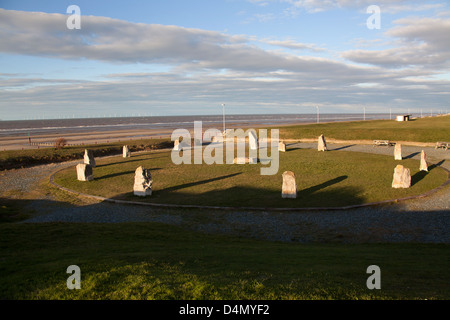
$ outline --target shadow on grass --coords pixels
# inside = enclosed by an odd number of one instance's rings
[[[342,176],[335,178],[320,184],[303,190],[298,193],[302,196],[311,194],[320,190],[328,187],[338,183],[348,178],[348,176]]]
[[[125,172],[120,172],[103,176],[99,177],[95,177],[95,180],[102,180],[115,177],[124,175],[131,174],[135,173],[135,171],[123,171]],[[162,169],[160,168],[150,168],[150,169],[151,172]]]
[[[349,148],[355,146],[355,144],[351,144],[353,145],[348,145],[332,149],[329,151],[335,151],[344,149]]]
[[[442,165],[445,161],[446,160],[441,160],[441,161],[435,164],[428,166],[428,172],[426,171],[420,171],[411,176],[411,186],[415,185],[416,184],[422,180],[424,178],[425,178],[429,171],[430,171]]]
[[[130,193],[119,194],[113,197],[114,199],[162,204],[200,206],[215,206],[232,208],[236,209],[247,208],[278,208],[336,207],[361,204],[365,202],[361,188],[352,186],[338,186],[338,184],[348,178],[346,176],[341,176],[312,187],[306,189],[297,193],[297,198],[293,199],[283,199],[281,195],[281,183],[278,190],[244,186],[235,186],[224,189],[218,189],[213,186],[208,190],[200,192],[181,191],[174,193],[174,191],[196,185],[228,178],[241,173],[237,173],[231,175],[195,182],[158,190],[157,188],[153,190],[152,196],[144,198],[137,197]],[[329,189],[322,190],[329,187]]]
[[[403,159],[410,159],[419,154],[421,153],[419,152],[415,152],[413,153],[412,153],[407,156],[403,157]]]
[[[442,164],[444,164],[446,160],[444,160],[446,159],[442,160],[439,162],[435,164],[433,164],[428,167],[429,171],[430,171],[437,167],[442,166]]]
[[[105,167],[120,164],[135,162],[151,160],[160,158],[164,158],[162,157],[151,157],[147,158],[143,158],[128,160],[129,158],[124,159],[123,161],[110,163],[98,165],[95,167]]]
[[[178,190],[195,186],[212,182],[229,178],[242,174],[240,172],[238,173],[236,173],[228,175],[218,177],[200,181],[193,182],[167,188],[160,190],[157,191],[166,192],[172,192]]]

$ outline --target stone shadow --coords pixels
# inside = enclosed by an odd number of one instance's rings
[[[428,172],[426,171],[419,171],[413,175],[411,177],[411,186],[415,185],[416,184],[426,177],[426,176],[428,173],[429,172],[437,167],[440,167],[445,161],[446,160],[441,160],[441,161],[435,164],[432,164],[428,166]]]
[[[321,208],[328,207],[332,208],[362,204],[366,201],[362,195],[362,188],[353,186],[338,186],[338,184],[348,178],[345,176],[340,176],[304,190],[297,191],[297,198],[293,199],[283,199],[281,195],[282,180],[277,188],[264,188],[241,186],[235,186],[224,189],[211,189],[196,193],[182,190],[189,187],[229,178],[241,173],[236,173],[230,175],[189,183],[167,188],[159,189],[154,186],[151,196],[144,198],[134,196],[130,186],[130,192],[115,195],[112,199],[139,202],[145,202],[152,203],[158,206],[163,204],[189,206],[225,207],[239,210],[243,208],[257,208],[270,210],[270,208]]]
[[[338,183],[343,181],[347,179],[349,177],[347,176],[342,176],[335,178],[325,182],[317,185],[300,191],[299,193],[300,193],[303,195],[308,195]]]
[[[446,160],[444,160],[446,159],[442,160],[435,164],[432,164],[428,167],[429,171],[437,167],[443,166],[441,165],[444,164]]]
[[[351,144],[353,145],[348,145],[332,149],[329,151],[335,151],[344,149],[349,148],[355,146],[355,144]]]
[[[410,159],[414,157],[415,156],[420,154],[420,152],[415,152],[408,155],[409,156],[404,156],[403,159]]]
[[[286,144],[286,152],[288,152],[303,149],[299,147],[289,148],[288,147]]]
[[[133,170],[131,171],[127,171],[115,173],[99,177],[96,177],[94,173],[94,179],[97,180],[101,180],[106,179],[123,175],[132,174],[136,171]],[[152,171],[156,171],[161,169],[163,168],[152,168],[148,169],[152,172]]]
[[[157,191],[159,191],[170,192],[190,187],[202,184],[204,184],[212,182],[229,178],[236,176],[241,174],[241,172],[237,173],[236,173],[218,177],[213,178],[200,181],[197,181],[167,188],[162,189]]]
[[[152,157],[150,158],[142,158],[138,159],[126,160],[124,159],[131,159],[129,158],[124,158],[123,157],[124,161],[119,161],[111,163],[104,164],[100,164],[95,167],[105,167],[113,165],[121,164],[126,163],[136,162],[150,160],[161,158],[164,158],[162,157]],[[133,156],[134,155],[130,156],[133,157]]]

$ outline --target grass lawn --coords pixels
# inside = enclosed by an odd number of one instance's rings
[[[78,182],[74,166],[56,174],[54,180],[57,184],[83,193],[117,199],[158,203],[200,205],[250,207],[331,207],[353,205],[400,198],[420,194],[439,186],[447,180],[447,173],[439,167],[430,166],[430,172],[419,172],[419,161],[411,159],[396,161],[393,156],[388,156],[354,152],[336,151],[319,152],[311,149],[296,149],[280,154],[280,167],[277,175],[260,175],[260,168],[267,165],[259,163],[242,165],[218,164],[186,164],[176,165],[171,161],[170,152],[160,152],[135,155],[129,158],[116,157],[100,160],[94,170],[94,181]],[[134,174],[136,168],[141,165],[151,170],[153,182],[153,195],[144,199],[133,195]],[[393,189],[391,185],[394,169],[398,163],[410,168],[412,177],[412,187],[407,189]],[[297,199],[281,199],[282,173],[286,170],[291,170],[296,174],[297,186]]]
[[[0,261],[0,299],[7,299],[233,299],[415,299],[448,299],[450,295],[448,283],[448,271],[450,267],[449,245],[393,244],[371,244],[349,245],[325,244],[302,244],[270,242],[190,232],[177,227],[153,223],[101,224],[53,224],[1,224]],[[66,270],[69,265],[78,265],[81,270],[81,290],[69,290],[66,286],[67,275]],[[381,268],[381,290],[370,290],[366,287],[367,269],[372,264]]]
[[[331,138],[341,140],[382,140],[401,141],[430,142],[435,143],[439,141],[450,142],[450,116],[442,116],[438,117],[416,119],[406,122],[399,122],[392,120],[379,120],[329,123],[280,127],[280,139],[299,139],[316,138],[322,134],[327,138]]]
[[[89,224],[85,223],[17,223],[26,217],[20,200],[0,199],[0,299],[102,299],[156,299],[160,300],[187,299],[275,300],[314,299],[433,299],[448,300],[450,296],[448,273],[450,269],[449,244],[345,244],[329,243],[305,244],[262,241],[222,235],[210,235],[186,230],[180,227],[154,223]],[[260,176],[261,165],[173,165],[168,152],[134,153],[131,158],[113,157],[97,161],[98,166],[94,170],[95,181],[77,182],[74,166],[55,175],[55,182],[80,192],[121,199],[186,204],[290,207],[335,206],[364,203],[419,194],[438,186],[446,180],[448,174],[439,167],[431,167],[428,173],[418,171],[420,162],[410,159],[397,161],[387,156],[339,151],[319,152],[315,150],[297,149],[280,154],[280,167],[277,176]],[[315,138],[322,133],[328,138],[351,140],[380,139],[433,142],[449,140],[449,116],[401,123],[390,121],[375,121],[323,124],[307,126],[283,127],[280,131],[282,138]],[[57,151],[49,149],[1,152],[0,164],[14,165],[35,156],[35,162],[70,159],[81,155],[85,147],[77,149],[70,147]],[[133,197],[132,192],[135,170],[140,164],[151,170],[154,183],[152,196],[144,199]],[[298,199],[281,199],[281,173],[292,169],[297,175]],[[393,169],[399,163],[411,169],[413,186],[408,189],[391,189]],[[81,290],[70,290],[66,287],[67,269],[72,264],[81,268]],[[381,290],[369,290],[365,284],[369,276],[366,271],[371,264],[381,268]],[[119,151],[122,144],[98,146],[97,157],[112,147]],[[52,194],[60,199],[71,195],[58,190]]]

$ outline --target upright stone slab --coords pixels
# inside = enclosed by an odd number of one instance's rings
[[[80,181],[90,181],[94,179],[93,174],[92,166],[88,164],[81,164],[81,163],[76,166],[77,175],[77,179]]]
[[[258,148],[258,139],[255,132],[253,130],[249,132],[249,141],[250,149],[253,150],[257,150]]]
[[[278,146],[278,150],[281,152],[286,152],[286,146],[284,142],[280,141]]]
[[[174,142],[174,149],[172,150],[179,151],[180,151],[180,143],[179,139],[176,139]]]
[[[401,144],[396,143],[395,146],[394,152],[394,156],[395,160],[402,160],[402,155]]]
[[[126,158],[131,156],[129,149],[130,148],[126,145],[124,146],[123,147],[123,157]]]
[[[411,180],[410,169],[406,168],[401,165],[397,165],[394,171],[392,186],[392,188],[409,188],[411,185]]]
[[[290,171],[285,171],[282,175],[283,179],[282,190],[282,198],[296,198],[297,193],[296,178],[294,172]]]
[[[94,156],[92,150],[85,149],[84,159],[84,163],[87,164],[88,164],[92,167],[96,167],[96,164]]]
[[[318,151],[327,151],[327,147],[325,139],[323,134],[319,136],[318,141]]]
[[[135,174],[135,178],[133,192],[134,190],[134,195],[139,196],[150,196],[152,193],[152,179],[151,174],[149,169],[145,169],[141,166],[140,166],[136,169]]]
[[[424,150],[421,151],[420,167],[420,171],[427,171],[428,173],[428,167],[426,159],[426,156]]]
[[[258,159],[253,157],[235,157],[233,161],[234,164],[256,164],[258,161]]]

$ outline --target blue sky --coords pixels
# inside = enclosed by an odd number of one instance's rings
[[[0,120],[104,116],[221,114],[221,103],[226,103],[227,113],[314,113],[319,105],[321,112],[345,113],[376,112],[447,112],[450,100],[450,7],[449,1],[367,0],[352,1],[346,0],[240,0],[142,1],[132,0],[124,2],[100,1],[38,1],[2,0],[0,6]],[[81,30],[71,30],[66,27],[68,5],[77,5],[81,11]],[[370,5],[379,5],[381,21],[380,29],[368,29],[366,22],[372,14],[365,12]]]

